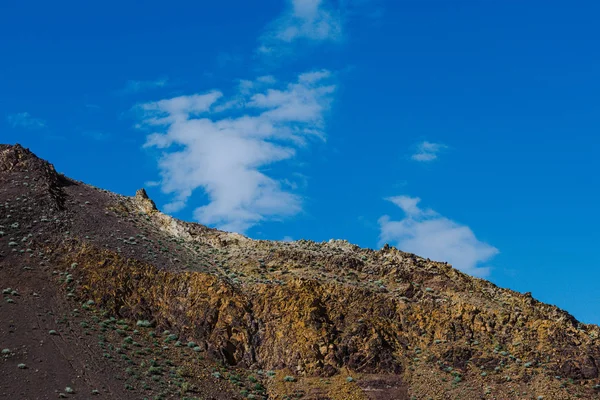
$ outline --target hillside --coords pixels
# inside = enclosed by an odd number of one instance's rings
[[[4,299],[0,303],[1,394],[14,399],[89,398],[129,399],[158,398],[217,399],[501,399],[545,399],[600,398],[600,327],[580,323],[562,309],[464,274],[445,263],[436,262],[386,246],[378,251],[362,248],[340,240],[318,243],[302,240],[290,243],[256,240],[175,219],[161,213],[142,189],[133,197],[121,196],[62,176],[48,163],[21,146],[0,145],[0,281]]]

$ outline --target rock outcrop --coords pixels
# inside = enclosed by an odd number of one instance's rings
[[[159,212],[143,188],[133,197],[118,196],[60,176],[51,165],[19,146],[1,146],[0,155],[2,225],[8,226],[6,209],[19,226],[7,234],[18,239],[32,233],[31,246],[45,249],[46,261],[57,269],[68,270],[69,282],[63,281],[75,297],[95,304],[117,319],[150,321],[157,331],[175,332],[182,342],[196,342],[211,360],[249,372],[271,370],[276,378],[283,374],[287,380],[266,380],[265,398],[282,398],[299,393],[311,399],[400,398],[407,396],[418,398],[517,398],[523,391],[550,399],[597,396],[600,382],[600,327],[583,324],[564,311],[533,299],[530,295],[496,287],[492,283],[465,275],[446,263],[431,261],[386,245],[379,251],[361,248],[344,241],[314,242],[303,240],[289,243],[252,240],[246,237],[176,220]],[[9,251],[6,234],[0,241],[4,255],[19,260],[24,253]],[[31,199],[25,212],[15,205],[15,198]],[[41,215],[53,224],[39,226]],[[356,379],[359,385],[347,386]]]

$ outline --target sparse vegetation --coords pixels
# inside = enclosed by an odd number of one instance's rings
[[[31,373],[8,370],[34,381],[44,376],[33,372],[48,365],[34,361],[58,344],[62,350],[51,354],[63,368],[71,368],[68,360],[78,357],[89,368],[92,358],[102,369],[87,370],[99,374],[126,398],[210,398],[217,388],[231,398],[305,398],[313,395],[336,400],[356,400],[373,377],[360,371],[375,371],[382,380],[401,371],[404,381],[376,383],[381,387],[399,389],[393,385],[410,385],[410,394],[419,399],[435,398],[436,392],[465,400],[489,395],[496,398],[535,398],[542,394],[547,398],[592,398],[600,389],[599,377],[580,379],[570,371],[582,371],[582,363],[597,350],[598,327],[578,324],[560,310],[463,275],[447,265],[431,261],[387,247],[379,251],[358,248],[345,241],[316,242],[301,240],[290,243],[257,241],[169,219],[142,200],[107,193],[77,182],[53,185],[45,168],[44,174],[28,172],[30,186],[22,185],[23,173],[15,172],[8,181],[0,170],[0,241],[4,247],[0,261],[0,278],[6,287],[2,291],[11,320],[27,315],[27,324],[18,325],[17,335],[33,320],[40,326],[28,332],[34,340],[26,345],[3,342],[2,359],[10,366],[22,361],[31,363]],[[581,345],[571,348],[558,336],[546,341],[547,332],[566,332]],[[568,348],[570,364],[565,367],[550,356]],[[267,371],[244,368],[253,363],[283,368]],[[87,390],[72,382],[80,397]],[[27,276],[27,285],[15,277]],[[61,395],[69,397],[70,391],[64,388]]]

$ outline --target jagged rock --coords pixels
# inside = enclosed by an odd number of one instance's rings
[[[151,200],[147,194],[146,190],[142,188],[136,191],[135,199],[140,203],[140,207],[147,213],[151,213],[157,211],[157,209],[156,205],[153,200]]]
[[[256,240],[175,219],[161,213],[142,188],[132,197],[119,196],[61,176],[52,166],[21,147],[0,145],[0,203],[12,208],[10,221],[4,208],[0,208],[0,224],[7,233],[1,236],[0,282],[28,272],[40,274],[31,281],[32,291],[57,298],[68,282],[76,282],[71,295],[91,301],[113,318],[152,322],[157,332],[169,330],[183,341],[194,341],[210,360],[257,375],[257,370],[276,372],[278,379],[264,381],[269,398],[278,399],[302,392],[306,398],[350,399],[441,398],[480,399],[489,387],[497,398],[515,398],[507,379],[523,391],[554,399],[566,399],[575,393],[587,399],[596,394],[591,387],[599,382],[600,328],[580,323],[562,309],[533,300],[530,293],[521,294],[469,276],[447,265],[406,253],[387,245],[379,251],[362,249],[341,239],[320,243],[304,240],[289,243]],[[27,257],[41,252],[49,269],[23,270]],[[31,253],[7,251],[11,236],[34,248]],[[30,209],[13,206],[16,198],[26,197]],[[58,284],[52,274],[52,269],[69,272]],[[577,383],[566,392],[560,385],[568,378]],[[294,374],[298,381],[282,383],[288,374]],[[0,307],[0,321],[6,311],[7,307]],[[118,398],[137,398],[126,393]],[[75,340],[67,335],[60,339]]]

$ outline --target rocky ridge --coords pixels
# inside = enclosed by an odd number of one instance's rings
[[[0,281],[32,282],[25,264],[37,263],[36,277],[49,281],[57,306],[69,301],[90,302],[106,316],[125,321],[148,321],[156,332],[168,331],[182,342],[194,342],[203,356],[203,361],[183,360],[192,369],[205,362],[228,371],[220,374],[254,375],[264,390],[237,390],[230,378],[220,392],[234,391],[242,398],[375,399],[595,398],[599,396],[600,343],[598,326],[583,324],[561,309],[462,273],[446,263],[436,262],[386,246],[376,252],[338,240],[321,243],[302,240],[290,243],[257,240],[178,220],[161,213],[142,188],[134,197],[121,196],[61,176],[51,165],[20,146],[0,146]],[[198,386],[223,378],[210,375],[204,379],[199,371],[194,382]],[[1,304],[2,317],[14,304]],[[107,384],[106,395],[118,393]],[[203,397],[219,398],[216,391]]]

